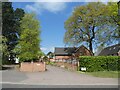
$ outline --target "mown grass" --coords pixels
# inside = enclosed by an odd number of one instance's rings
[[[120,78],[120,74],[119,76],[120,72],[116,71],[99,71],[97,72],[79,72],[82,73],[90,75],[97,77],[108,78]]]

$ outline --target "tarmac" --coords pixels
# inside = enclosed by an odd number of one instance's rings
[[[21,72],[18,70],[10,69],[12,70],[6,70],[0,71],[1,75],[0,73],[1,78],[0,79],[2,86],[2,88],[33,88],[64,88],[95,88],[118,88],[118,79],[116,78],[106,78],[94,77],[90,75],[87,75],[83,73],[81,73],[69,71],[63,68],[47,65],[47,71],[43,72]]]

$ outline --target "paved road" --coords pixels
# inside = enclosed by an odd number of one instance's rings
[[[114,85],[32,85],[18,84],[2,84],[2,88],[118,88],[118,86]]]
[[[46,87],[47,84],[47,86],[56,85],[67,85],[67,87],[72,87],[69,85],[78,85],[75,87],[89,86],[93,86],[91,87],[98,86],[106,86],[117,87],[118,83],[118,79],[108,78],[100,78],[87,75],[79,73],[68,71],[62,68],[51,66],[47,66],[48,71],[44,72],[37,72],[33,73],[27,72],[21,72],[14,70],[8,70],[8,71],[6,70],[2,72],[2,81],[3,87],[7,87],[10,86],[12,87],[16,85],[16,84],[21,87],[21,86],[25,87],[27,85],[32,85],[36,87],[37,86],[42,87]],[[114,86],[111,86],[112,85]]]

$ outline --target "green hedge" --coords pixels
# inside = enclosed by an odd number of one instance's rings
[[[120,64],[120,57],[118,56],[80,56],[79,60],[80,64],[80,69],[82,67],[86,67],[88,72],[103,71],[107,71],[105,70],[110,71],[116,71],[120,70],[120,65],[117,64]]]

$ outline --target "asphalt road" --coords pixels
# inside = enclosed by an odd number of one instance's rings
[[[118,88],[118,86],[116,85],[32,85],[18,84],[2,84],[2,88]]]
[[[60,87],[72,88],[70,87],[76,88],[74,87],[78,88],[82,87],[80,88],[89,87],[98,87],[96,88],[106,87],[117,88],[118,84],[118,79],[112,78],[102,78],[94,77],[92,76],[79,73],[68,71],[62,68],[51,66],[47,66],[48,71],[44,72],[36,72],[32,73],[28,72],[22,72],[15,70],[6,70],[2,71],[2,87],[7,88],[17,88],[15,87],[20,88],[18,87],[23,88],[31,87],[34,88],[34,87],[37,88],[54,87],[58,86],[57,87],[59,88]]]

